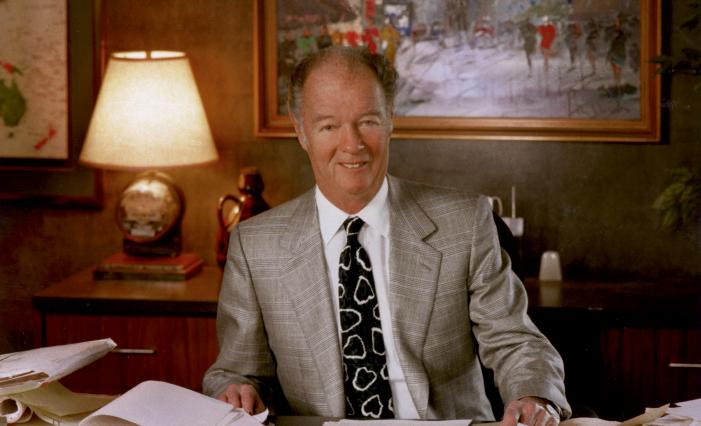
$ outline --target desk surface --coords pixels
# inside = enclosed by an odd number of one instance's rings
[[[275,426],[320,426],[327,421],[336,421],[339,419],[325,417],[303,416],[282,416],[278,417],[271,417],[270,420]],[[474,423],[482,426],[497,426],[500,422],[491,422],[489,423]]]
[[[326,421],[333,421],[338,419],[332,418],[308,416],[282,416],[280,417],[271,417],[269,424],[273,424],[276,426],[321,426]],[[35,414],[29,422],[20,424],[23,426],[47,425],[49,424],[36,417]],[[499,422],[493,422],[491,423],[479,423],[480,426],[497,426]]]

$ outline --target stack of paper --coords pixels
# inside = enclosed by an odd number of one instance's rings
[[[660,418],[655,424],[665,425],[674,424],[681,425],[679,424],[701,426],[701,399],[696,399],[688,401],[676,403],[675,407],[671,407],[666,410],[666,415]]]
[[[61,385],[57,380],[105,355],[117,345],[110,339],[104,339],[75,344],[51,347],[0,355],[0,422],[15,423],[27,421],[34,413],[42,420],[50,424],[65,426],[165,425],[174,426],[224,426],[228,425],[247,426],[260,426],[267,416],[267,411],[252,417],[239,409],[235,409],[229,404],[176,385],[154,381],[143,382],[119,397],[111,396],[73,393]]]
[[[52,382],[33,390],[7,396],[0,397],[0,416],[4,416],[7,423],[21,423],[30,419],[33,413],[42,420],[50,424],[75,425],[89,414],[113,400],[114,396],[84,394],[74,393],[64,387],[58,382]]]
[[[43,420],[58,424],[69,424],[111,401],[114,397],[99,395],[76,394],[63,387],[57,380],[77,370],[103,356],[117,346],[110,338],[80,343],[49,347],[0,355],[0,414],[7,423],[14,423],[28,420],[34,412]]]
[[[457,420],[415,420],[393,419],[364,420],[341,419],[343,420],[324,422],[323,426],[468,426],[471,424],[471,420],[467,419]]]
[[[102,357],[117,346],[110,338],[79,343],[41,348],[31,350],[0,355],[0,395],[5,395],[22,392],[36,388],[45,383],[55,381],[85,366]]]
[[[229,404],[182,387],[159,381],[147,381],[141,383],[110,403],[84,419],[79,426],[160,425],[179,426],[225,426],[229,425],[244,426],[260,426],[267,416],[267,410],[259,415],[251,416],[239,409],[235,409]]]

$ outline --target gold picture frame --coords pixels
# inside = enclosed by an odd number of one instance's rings
[[[430,43],[483,58],[481,63],[473,63],[467,71],[483,70],[491,64],[485,58],[491,50],[500,54],[508,50],[503,63],[513,67],[515,79],[502,94],[492,96],[496,101],[487,115],[468,112],[446,115],[432,110],[445,109],[438,98],[432,105],[419,95],[417,101],[405,95],[407,108],[395,112],[394,139],[535,140],[596,142],[660,142],[660,78],[652,61],[661,52],[661,0],[640,0],[638,14],[623,9],[618,13],[599,8],[597,16],[589,16],[577,0],[569,2],[570,14],[555,24],[560,36],[553,45],[558,46],[557,57],[546,70],[543,41],[546,37],[538,27],[548,25],[548,16],[532,15],[547,13],[545,8],[513,15],[521,21],[511,21],[511,42],[503,41],[509,19],[502,21],[493,14],[473,20],[460,32],[446,19],[427,24],[418,21],[404,29],[404,49],[431,48]],[[331,28],[334,19],[343,20],[346,29],[363,22],[384,20],[392,25],[395,15],[375,13],[369,19],[356,9],[368,3],[361,0],[315,1],[303,0],[254,0],[255,134],[261,138],[294,138],[294,131],[284,105],[284,67],[289,68],[289,55],[280,47],[287,37],[291,39],[308,34],[319,37],[322,27]],[[614,81],[615,30],[626,25],[624,47],[633,82]],[[525,99],[526,103],[547,104],[551,99],[539,99],[539,92],[549,96],[552,90],[558,103],[547,108],[554,112],[565,111],[564,116],[541,114],[535,109],[526,110],[520,115],[508,115],[514,110],[513,99]],[[526,72],[525,39],[518,26],[527,21],[538,26],[537,45],[532,53],[531,81],[520,75]],[[569,34],[575,25],[579,27],[579,55],[570,67],[566,67]],[[587,38],[590,34],[584,27],[591,21],[599,31],[598,54],[588,63]],[[395,11],[387,6],[412,8],[413,0],[386,0],[369,7]],[[592,64],[589,86],[567,82],[567,70],[575,66],[582,82]],[[486,97],[480,99],[478,91],[472,91],[467,109],[489,99],[490,91],[485,89]],[[422,89],[431,97],[430,87],[441,88],[452,82],[433,77],[432,84]],[[534,81],[530,95],[513,94],[514,89],[524,91],[524,82]],[[414,102],[421,105],[425,114],[410,112]],[[361,27],[356,32],[360,40],[367,34],[368,27]],[[398,73],[411,72],[405,64],[397,63]],[[502,110],[500,105],[510,96],[512,104]],[[467,80],[477,86],[482,83],[478,76]],[[455,41],[455,33],[465,36],[463,44]],[[616,8],[617,0],[607,0],[608,8]],[[498,80],[489,83],[498,89],[502,86]],[[458,75],[460,71],[451,70],[446,76]],[[419,58],[425,62],[432,57],[427,54]],[[491,34],[494,40],[480,45]],[[487,69],[481,75],[488,77],[491,70]],[[446,36],[451,25],[453,29],[450,38]],[[441,49],[433,49],[434,59]],[[410,10],[409,19],[418,15]],[[399,103],[403,88],[400,80]],[[524,45],[519,54],[516,46]],[[495,24],[489,27],[490,17]]]

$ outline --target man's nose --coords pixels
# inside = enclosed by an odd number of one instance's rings
[[[341,151],[351,153],[356,153],[364,149],[364,144],[362,135],[360,131],[356,125],[349,125],[344,127],[342,134],[342,139],[340,143]]]

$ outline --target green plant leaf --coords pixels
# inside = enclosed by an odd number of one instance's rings
[[[663,215],[662,226],[668,229],[674,229],[680,226],[678,215],[676,211],[670,210]]]
[[[697,222],[701,217],[701,168],[694,170],[682,167],[670,170],[670,183],[662,191],[654,201],[653,208],[659,211],[662,215],[662,227],[669,229],[678,229],[685,225]]]

